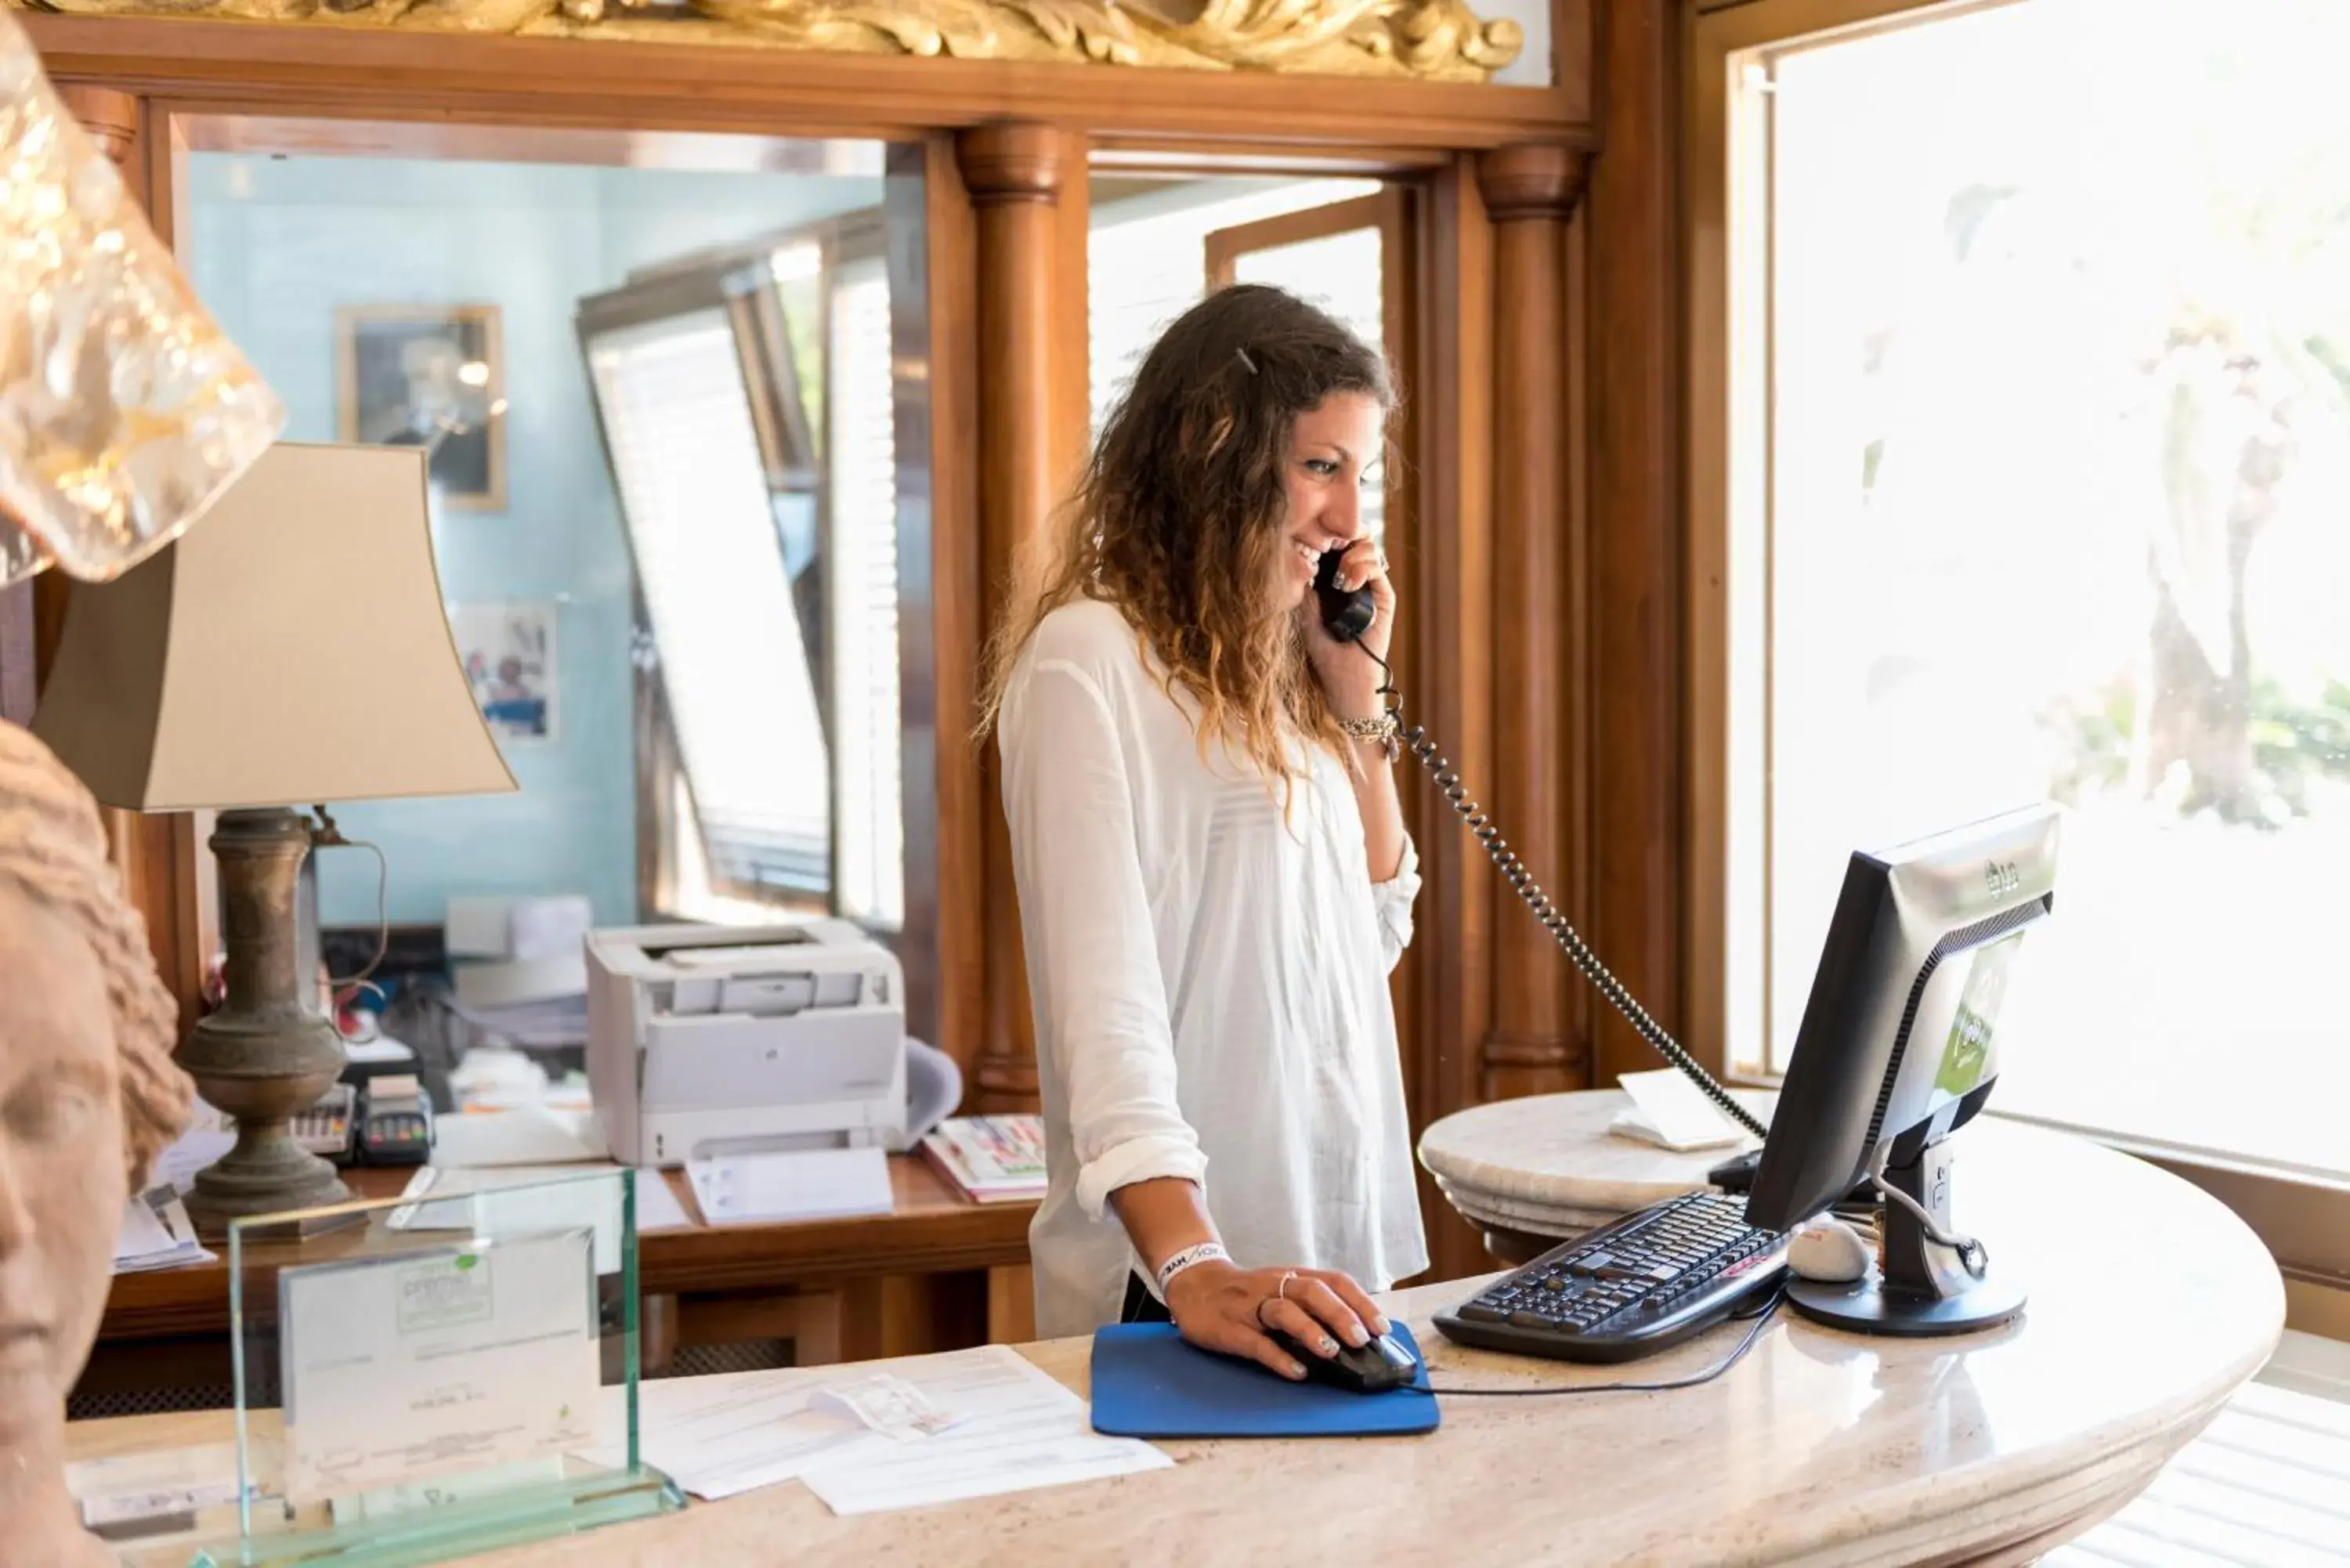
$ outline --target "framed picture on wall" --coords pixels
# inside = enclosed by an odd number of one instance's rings
[[[463,667],[488,727],[501,742],[549,742],[558,736],[559,691],[556,625],[557,604],[504,602],[454,606],[450,612],[451,626]]]
[[[421,445],[431,449],[430,473],[443,504],[460,510],[503,511],[506,505],[504,369],[499,308],[491,305],[348,306],[337,311],[338,439],[354,443]]]

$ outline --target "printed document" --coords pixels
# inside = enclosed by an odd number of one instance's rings
[[[640,1449],[644,1459],[696,1496],[712,1501],[798,1478],[837,1513],[857,1513],[979,1497],[1167,1467],[1173,1461],[1146,1443],[1093,1433],[1084,1401],[1006,1346],[995,1345],[884,1364],[933,1411],[949,1419],[931,1431],[881,1431],[859,1417],[878,1370],[875,1364],[649,1382],[639,1388]],[[617,1455],[584,1456],[617,1465]]]

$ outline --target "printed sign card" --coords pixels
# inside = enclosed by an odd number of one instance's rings
[[[602,1408],[592,1229],[585,1228],[287,1269],[278,1274],[287,1497],[299,1502],[578,1450],[599,1442]]]

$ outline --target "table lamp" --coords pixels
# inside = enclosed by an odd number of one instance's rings
[[[296,888],[303,857],[332,833],[322,805],[317,823],[286,804],[512,791],[515,784],[480,712],[453,643],[432,550],[425,455],[421,449],[279,442],[217,499],[202,525],[111,584],[77,588],[33,729],[105,804],[149,812],[219,808],[210,847],[220,864],[226,1000],[199,1022],[176,1057],[209,1103],[236,1118],[236,1146],[196,1178],[186,1206],[200,1229],[215,1235],[233,1219],[329,1206],[349,1197],[332,1166],[298,1147],[288,1124],[333,1085],[347,1061],[338,1033],[315,1004],[316,978],[296,973]]]

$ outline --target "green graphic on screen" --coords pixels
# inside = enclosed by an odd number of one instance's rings
[[[1990,1060],[1995,1022],[2007,991],[2011,971],[2024,933],[2020,931],[1976,949],[1935,1079],[1936,1087],[1961,1096],[1979,1085]]]

